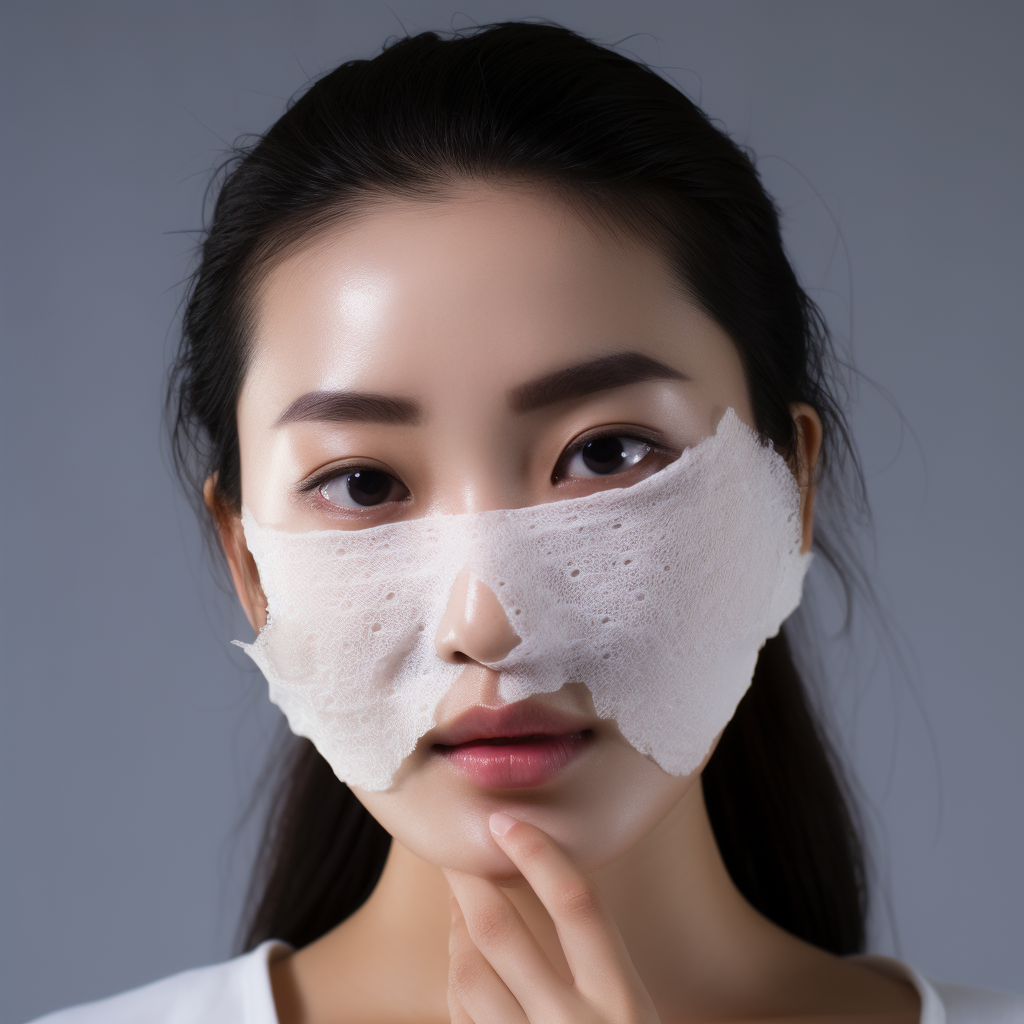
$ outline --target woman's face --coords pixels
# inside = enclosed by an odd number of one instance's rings
[[[238,404],[243,502],[261,524],[289,531],[356,530],[401,519],[526,506],[633,484],[662,468],[711,432],[727,407],[754,424],[740,357],[727,335],[687,297],[660,253],[589,223],[547,193],[479,184],[446,201],[385,203],[324,231],[270,270],[257,297],[253,359]],[[499,660],[518,640],[493,593],[466,574],[457,581],[436,638],[437,657],[464,665],[457,681],[437,709],[436,720],[385,792],[356,791],[358,798],[397,840],[432,863],[500,879],[512,871],[489,834],[488,816],[501,809],[543,827],[587,871],[611,862],[635,845],[677,804],[698,776],[672,777],[625,742],[611,721],[597,719],[586,686],[575,683],[500,713],[496,674],[482,663]],[[238,587],[255,626],[266,620],[257,585]],[[557,738],[495,744],[494,736],[527,732]],[[235,580],[256,571],[242,559]]]

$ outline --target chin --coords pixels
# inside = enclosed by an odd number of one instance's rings
[[[545,752],[564,761],[553,773],[536,772],[537,764],[525,764],[519,777],[485,761],[455,757],[435,744],[423,744],[404,766],[394,787],[381,793],[354,789],[363,804],[397,841],[427,862],[513,886],[523,880],[492,838],[487,821],[494,811],[504,811],[545,831],[585,873],[593,872],[623,857],[661,822],[694,783],[700,772],[684,777],[671,776],[630,746],[613,727],[591,729],[566,760],[565,749]],[[515,785],[532,772],[539,780],[533,785]],[[543,750],[535,760],[543,760]]]

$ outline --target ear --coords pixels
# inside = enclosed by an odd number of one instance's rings
[[[797,478],[801,500],[802,538],[801,552],[806,554],[811,548],[813,537],[814,503],[816,486],[815,472],[821,447],[823,432],[820,418],[816,410],[808,403],[792,403],[789,408],[796,427],[797,437],[795,474]]]
[[[240,517],[229,510],[216,491],[216,474],[212,474],[204,481],[203,494],[205,503],[216,525],[237,594],[244,611],[255,632],[259,631],[267,622],[267,600],[261,585],[256,564],[246,544]]]

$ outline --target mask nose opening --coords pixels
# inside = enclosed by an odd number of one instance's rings
[[[446,609],[435,634],[435,648],[440,659],[449,663],[458,664],[472,661],[487,665],[502,661],[522,640],[511,625],[495,593],[473,574],[467,564],[460,572],[453,584]]]

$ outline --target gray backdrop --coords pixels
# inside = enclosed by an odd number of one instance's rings
[[[864,630],[833,652],[829,702],[867,803],[879,883],[873,927],[875,949],[896,952],[930,974],[972,983],[1024,989],[1024,848],[1021,638],[1020,316],[1022,5],[1016,2],[684,2],[680,0],[484,2],[118,2],[4,2],[4,212],[2,711],[1,1021],[5,1024],[229,955],[254,831],[237,825],[277,720],[259,679],[227,640],[247,635],[242,618],[210,581],[193,520],[171,481],[160,439],[161,388],[205,181],[227,142],[267,127],[308,77],[349,57],[371,55],[393,33],[539,14],[655,62],[755,153],[784,212],[788,242],[801,274],[868,378],[854,393],[853,423],[865,457],[877,522],[875,577],[908,661],[902,674]],[[889,392],[919,441],[903,429]]]

